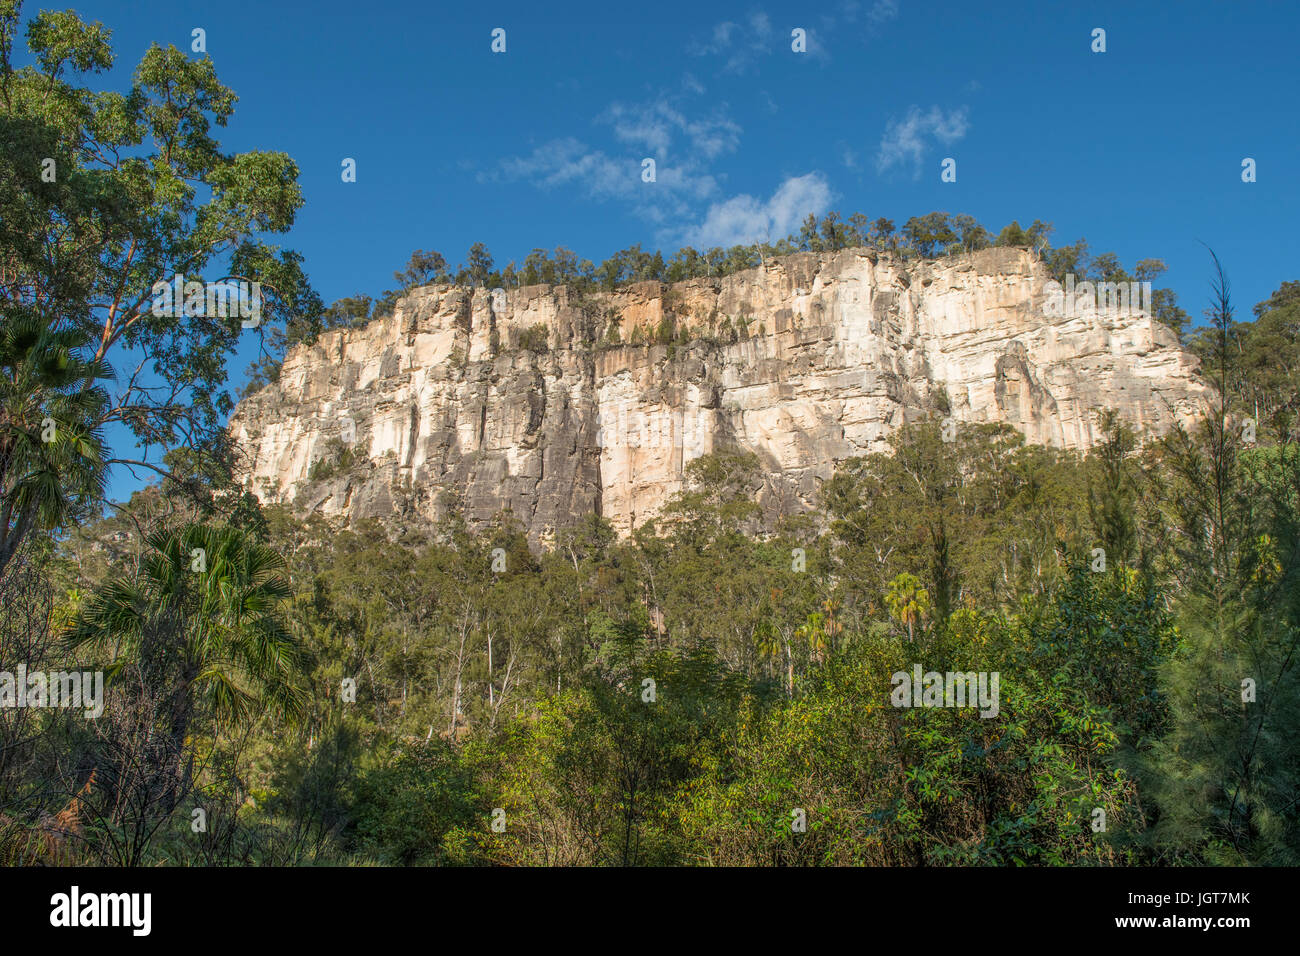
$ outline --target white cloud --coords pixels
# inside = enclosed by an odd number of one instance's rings
[[[844,27],[856,23],[863,12],[861,0],[842,0],[832,11],[814,16],[810,10],[777,28],[766,12],[752,11],[741,22],[725,21],[715,24],[707,34],[688,43],[688,53],[722,60],[721,74],[744,74],[754,67],[760,58],[771,54],[791,52],[791,29],[797,27],[805,30],[807,54],[816,59],[829,60],[829,50],[822,37],[834,37],[838,33],[851,33]],[[899,17],[899,0],[875,0],[864,14],[870,32]]]
[[[899,13],[897,0],[876,0],[868,14],[868,19],[875,24],[885,23],[896,18]]]
[[[876,160],[878,172],[883,173],[897,166],[911,166],[914,177],[919,177],[922,161],[934,142],[950,145],[964,137],[969,129],[968,109],[963,107],[945,113],[939,106],[932,106],[928,112],[922,112],[918,106],[912,106],[903,120],[890,119],[882,138]]]
[[[603,148],[573,137],[557,138],[544,142],[527,155],[505,159],[493,169],[478,173],[479,182],[524,181],[546,188],[573,186],[589,198],[600,200],[616,199],[628,203],[634,212],[651,222],[662,223],[672,216],[680,221],[692,216],[698,204],[715,196],[720,188],[710,169],[711,162],[738,149],[742,129],[720,106],[707,115],[692,115],[678,104],[682,97],[665,95],[640,104],[613,103],[596,118],[596,125],[610,131],[612,141]],[[647,157],[655,160],[655,182],[642,181],[642,163]],[[688,90],[699,83],[686,83]]]
[[[747,71],[757,58],[775,51],[778,47],[775,31],[770,18],[764,11],[753,11],[745,18],[744,23],[725,21],[715,25],[706,39],[698,39],[688,44],[688,51],[694,55],[720,58],[724,60],[722,72],[739,74]]]
[[[634,182],[639,182],[640,164],[632,159],[611,157],[599,150],[594,150],[579,140],[569,137],[549,141],[538,147],[528,156],[511,158],[503,161],[495,173],[479,175],[480,182],[498,179],[531,181],[541,186],[550,187],[575,183],[581,185],[593,197],[629,196]]]
[[[688,72],[683,75],[682,84],[682,88],[687,92],[697,95],[705,93],[705,86],[692,74]]]
[[[682,241],[701,249],[765,241],[775,241],[797,231],[799,224],[810,213],[820,216],[829,206],[832,196],[830,187],[821,172],[786,179],[766,202],[745,193],[711,205],[702,221],[686,230]]]
[[[612,125],[616,138],[625,143],[644,146],[659,161],[666,159],[674,140],[684,136],[689,151],[684,158],[688,162],[703,159],[709,160],[738,148],[741,126],[722,114],[702,119],[690,119],[663,97],[653,102],[629,106],[616,102],[603,115],[602,120]]]
[[[872,26],[878,26],[893,20],[899,16],[899,5],[898,0],[875,0],[866,12],[866,19]],[[862,12],[863,4],[858,0],[844,0],[835,13],[823,18],[826,22],[841,19],[848,23],[856,23],[859,16]]]
[[[796,230],[809,213],[820,215],[829,207],[832,192],[821,172],[788,178],[766,199],[745,194],[722,199],[722,185],[712,169],[719,158],[737,151],[743,131],[721,104],[707,113],[689,109],[690,95],[703,93],[703,85],[688,75],[681,91],[638,103],[615,102],[594,119],[596,127],[608,134],[608,142],[599,145],[572,136],[546,140],[526,155],[509,158],[478,174],[479,182],[523,181],[544,188],[568,187],[594,200],[616,200],[656,228],[657,240],[666,244],[687,242],[704,248],[783,238]],[[652,183],[642,181],[642,160],[648,157],[655,159],[656,180]],[[764,15],[750,19],[750,30],[770,33],[772,28]],[[731,28],[715,30],[715,36],[734,41]],[[770,95],[760,93],[773,106]]]

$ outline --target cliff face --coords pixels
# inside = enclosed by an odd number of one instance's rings
[[[769,514],[798,510],[815,500],[817,484],[842,459],[886,449],[886,439],[900,424],[930,414],[944,390],[956,421],[1010,423],[1032,442],[1083,450],[1097,438],[1097,410],[1115,407],[1133,426],[1156,432],[1199,416],[1210,393],[1195,374],[1197,359],[1178,347],[1174,334],[1141,311],[1118,315],[1090,309],[1064,316],[1045,315],[1047,273],[1027,252],[1002,248],[933,261],[902,261],[860,249],[792,256],[721,279],[645,283],[579,300],[563,287],[533,286],[503,293],[442,286],[421,288],[399,302],[393,315],[361,329],[332,332],[286,356],[279,382],[242,401],[229,426],[248,463],[247,483],[265,500],[292,502],[298,511],[356,518],[436,519],[448,508],[444,491],[459,495],[467,518],[480,523],[507,506],[525,524],[534,543],[594,510],[625,533],[648,518],[681,486],[686,462],[724,446],[756,452],[767,478],[760,500]],[[654,334],[666,317],[692,330],[687,344],[628,344]]]

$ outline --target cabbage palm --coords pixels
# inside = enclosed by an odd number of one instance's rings
[[[29,532],[59,528],[72,515],[98,501],[103,493],[106,469],[103,454],[101,422],[110,400],[100,382],[111,377],[111,369],[104,361],[82,359],[84,336],[70,326],[50,326],[37,316],[7,309],[0,327],[0,576]]]
[[[110,675],[128,664],[137,665],[168,711],[157,715],[180,749],[196,716],[205,715],[222,724],[245,724],[263,712],[293,717],[301,710],[298,644],[286,629],[280,610],[291,592],[282,556],[234,527],[191,524],[180,529],[155,533],[145,538],[148,547],[136,574],[112,579],[86,598],[66,632],[73,649],[92,648],[111,653]]]

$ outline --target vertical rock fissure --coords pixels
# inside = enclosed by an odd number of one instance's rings
[[[482,523],[505,501],[513,504],[533,541],[548,527],[581,521],[592,509],[625,535],[682,488],[689,458],[728,445],[758,455],[773,486],[797,490],[769,496],[796,510],[814,504],[816,481],[847,458],[888,450],[893,429],[937,414],[934,396],[946,387],[957,422],[1008,422],[1033,441],[1084,450],[1095,437],[1094,412],[1106,406],[1157,433],[1196,420],[1209,398],[1195,358],[1147,314],[1056,317],[1043,314],[1041,286],[1050,277],[1042,263],[1025,250],[1000,248],[939,260],[917,260],[866,250],[795,254],[733,275],[673,283],[646,282],[588,295],[591,312],[575,312],[568,290],[538,286],[512,290],[498,307],[485,291],[431,285],[399,300],[393,316],[296,346],[284,360],[279,380],[242,401],[229,424],[251,487],[264,498],[344,518],[381,517],[408,499],[417,518],[435,519],[441,492],[462,494],[470,520]],[[328,440],[339,407],[346,407],[373,458],[346,499],[310,477],[313,450]],[[539,343],[543,331],[546,343],[525,360],[518,343]],[[406,494],[395,485],[405,479],[430,485]],[[424,421],[427,459],[415,472]],[[666,449],[646,448],[647,426]],[[397,452],[398,469],[380,462]]]

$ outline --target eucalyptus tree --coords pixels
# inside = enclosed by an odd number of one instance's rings
[[[79,422],[67,440],[92,452],[90,437],[115,424],[148,450],[186,446],[218,457],[227,451],[222,421],[234,403],[225,388],[226,362],[249,318],[204,298],[163,304],[157,289],[172,283],[198,282],[204,288],[233,277],[266,291],[253,325],[319,311],[320,303],[305,281],[299,255],[269,243],[268,237],[289,230],[302,203],[297,166],[286,153],[268,151],[224,152],[213,133],[232,118],[237,95],[219,82],[210,56],[194,57],[174,47],[149,46],[124,91],[93,89],[85,80],[114,66],[110,30],[70,12],[39,12],[25,25],[26,54],[20,53],[21,3],[0,0],[0,223],[0,320],[6,329],[39,326],[62,338],[55,354],[68,354],[73,341],[84,344]],[[67,395],[66,373],[50,381],[31,374],[23,381],[35,394],[21,398],[30,408],[47,405],[52,391]],[[78,494],[91,454],[65,460],[66,471],[41,480],[67,483],[63,496]],[[140,460],[106,454],[99,463],[168,471],[147,450]],[[19,520],[4,530],[10,551],[37,522]],[[109,400],[100,400],[109,361],[124,370]]]

